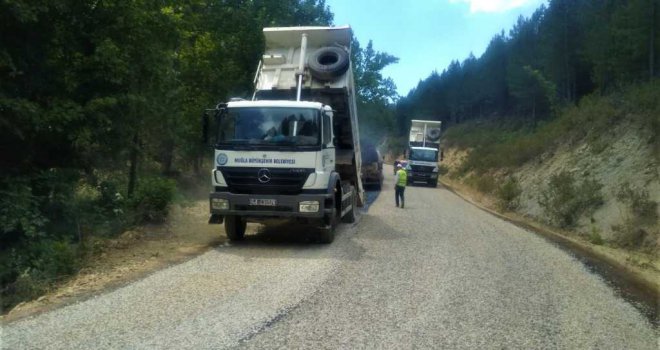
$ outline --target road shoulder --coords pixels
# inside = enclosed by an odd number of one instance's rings
[[[655,323],[658,323],[658,297],[660,293],[660,272],[651,266],[638,264],[639,259],[634,252],[630,252],[595,244],[579,239],[575,233],[551,227],[514,212],[502,212],[493,205],[493,199],[463,184],[445,178],[440,180],[441,184],[448,190],[480,209],[527,230],[540,235],[569,251],[586,264],[591,265],[599,265],[595,268],[612,283],[619,287],[620,291],[636,301],[645,303],[654,310],[647,310]]]

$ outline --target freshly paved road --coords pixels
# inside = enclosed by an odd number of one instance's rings
[[[341,225],[337,241],[328,246],[309,243],[300,232],[278,229],[252,236],[244,243],[221,246],[190,261],[158,272],[138,282],[77,304],[3,326],[0,336],[2,349],[215,349],[227,347],[252,348],[453,348],[658,349],[658,331],[631,305],[619,297],[609,286],[570,255],[539,237],[479,210],[446,190],[417,187],[408,188],[406,209],[394,208],[391,172],[386,167],[387,181],[380,195],[356,225]]]

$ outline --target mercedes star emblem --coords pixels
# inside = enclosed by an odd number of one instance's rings
[[[259,182],[262,183],[268,183],[271,179],[271,175],[269,170],[264,168],[264,169],[259,169],[257,177]]]

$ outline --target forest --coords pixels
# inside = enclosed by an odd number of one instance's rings
[[[528,18],[520,17],[508,34],[503,31],[492,38],[484,53],[478,58],[471,55],[462,61],[454,60],[443,72],[433,72],[397,103],[397,129],[405,133],[410,119],[441,119],[446,126],[475,119],[485,120],[506,118],[510,122],[534,128],[539,121],[551,119],[561,108],[576,104],[583,97],[593,93],[608,94],[630,85],[651,80],[658,77],[660,43],[657,37],[660,28],[657,0],[552,0],[542,5]]]

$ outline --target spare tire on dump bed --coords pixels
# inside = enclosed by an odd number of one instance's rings
[[[427,136],[428,140],[434,142],[439,140],[441,135],[441,130],[438,128],[432,128],[427,131]]]
[[[344,74],[349,67],[349,53],[341,47],[329,46],[320,48],[313,52],[309,57],[308,66],[314,78],[323,81],[328,81]]]

